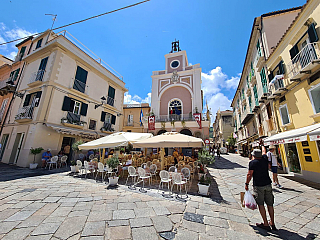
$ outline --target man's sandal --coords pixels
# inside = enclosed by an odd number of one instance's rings
[[[256,222],[256,226],[262,229],[269,231],[271,231],[271,229],[269,225],[267,226],[266,226],[262,223],[259,224],[257,223]]]

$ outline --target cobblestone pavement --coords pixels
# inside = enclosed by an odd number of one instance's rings
[[[98,183],[90,179],[75,178],[64,172],[48,175],[28,177],[22,174],[23,178],[0,182],[0,239],[42,239],[90,239],[94,240],[107,239],[181,239],[185,240],[192,239],[303,239],[319,239],[320,227],[320,191],[315,188],[284,177],[279,177],[284,189],[274,189],[276,221],[279,231],[270,233],[256,228],[255,223],[261,221],[258,210],[243,209],[240,205],[240,192],[244,190],[244,185],[247,168],[248,160],[237,155],[231,154],[217,160],[209,170],[214,180],[210,189],[211,197],[205,197],[190,195],[186,202],[166,199],[155,190],[150,190],[146,193],[141,193],[137,190],[130,190],[122,185],[115,189],[109,188],[103,183]]]

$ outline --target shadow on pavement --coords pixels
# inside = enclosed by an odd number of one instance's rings
[[[300,178],[296,176],[291,176],[281,175],[281,176],[291,180],[305,185],[315,189],[320,190],[320,184],[315,182],[313,182]]]
[[[273,190],[272,188],[273,192],[282,193],[282,191],[280,190],[289,191],[300,193],[303,193],[303,191],[298,190],[290,188],[283,187],[280,189],[273,188]]]
[[[34,169],[24,168],[13,165],[5,164],[0,162],[0,182],[8,181],[18,179],[32,177],[46,175],[54,174],[59,173],[71,171],[69,167],[66,167],[55,169],[50,170],[46,169]]]
[[[250,225],[255,231],[258,234],[265,237],[271,237],[272,239],[276,239],[276,238],[280,239],[291,240],[311,240],[316,238],[317,236],[317,234],[313,233],[307,233],[309,234],[305,237],[302,236],[294,232],[292,232],[286,229],[280,229],[277,231],[275,231],[269,232],[256,226]]]
[[[247,168],[239,164],[226,159],[221,156],[220,155],[220,159],[219,157],[215,157],[215,163],[210,166],[211,167],[217,169],[228,169],[243,168]]]

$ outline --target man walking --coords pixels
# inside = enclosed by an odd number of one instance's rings
[[[275,226],[274,219],[274,210],[273,206],[274,202],[274,197],[272,192],[272,188],[271,184],[272,182],[269,176],[268,168],[269,164],[268,159],[266,155],[262,155],[261,149],[254,149],[252,153],[251,152],[253,160],[249,162],[249,168],[245,185],[245,190],[248,191],[248,187],[252,177],[253,177],[253,188],[255,197],[263,222],[259,224],[257,222],[257,227],[264,229],[268,231],[274,230],[278,230]],[[270,218],[270,222],[268,224],[264,203],[266,203],[268,210]],[[264,151],[264,153],[266,148],[262,147]]]
[[[269,150],[267,153],[267,156],[270,163],[271,161],[271,170],[273,174],[273,185],[279,187],[277,188],[282,188],[282,187],[279,183],[277,175],[278,164],[277,157],[275,152],[275,148],[276,149],[274,145],[270,145]]]

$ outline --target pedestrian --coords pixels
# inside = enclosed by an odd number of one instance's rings
[[[248,191],[250,182],[253,177],[253,187],[255,199],[257,203],[259,210],[261,216],[263,220],[263,223],[257,223],[256,226],[263,229],[269,231],[273,230],[277,230],[274,220],[274,206],[273,208],[274,201],[274,197],[272,192],[272,188],[271,184],[272,182],[269,176],[268,167],[269,169],[269,164],[268,157],[264,154],[261,153],[266,151],[263,145],[262,147],[263,151],[259,149],[254,149],[252,153],[252,159],[249,163],[249,168],[245,184],[245,190]],[[270,222],[268,223],[266,214],[266,210],[263,203],[266,203],[270,218]]]
[[[277,160],[277,157],[275,151],[276,147],[274,145],[270,145],[269,150],[267,153],[267,155],[268,159],[271,164],[271,170],[273,174],[273,185],[279,187],[277,188],[282,188],[282,187],[279,183],[278,177],[277,174],[278,166],[280,165]]]

